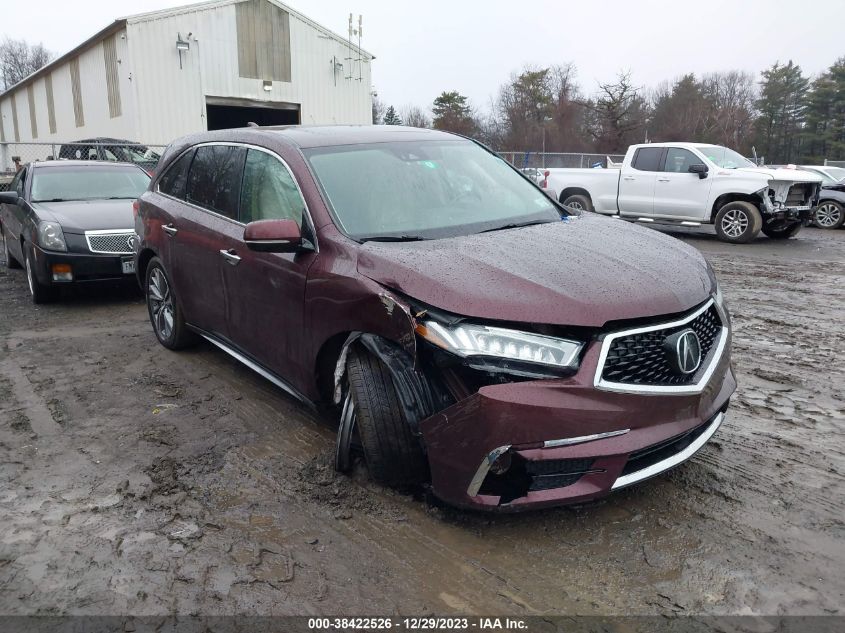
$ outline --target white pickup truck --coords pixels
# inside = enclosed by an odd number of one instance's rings
[[[559,193],[559,200],[567,206],[635,221],[693,226],[714,224],[719,238],[727,242],[744,243],[753,240],[761,230],[771,238],[785,239],[793,236],[810,220],[819,195],[821,179],[817,174],[791,169],[774,169],[756,166],[737,152],[722,146],[692,143],[655,143],[630,146],[621,166],[615,165],[605,169],[569,168],[548,170],[547,187]]]

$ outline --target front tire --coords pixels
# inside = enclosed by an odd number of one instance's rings
[[[187,328],[182,311],[177,300],[170,280],[159,258],[153,256],[148,265],[145,277],[144,293],[150,320],[157,338],[164,347],[173,350],[181,349],[195,343],[197,339],[194,333]]]
[[[753,204],[742,201],[736,201],[725,204],[718,212],[715,219],[715,226],[718,237],[723,241],[731,243],[747,243],[756,238],[762,228],[763,223],[760,211]]]
[[[350,406],[354,407],[354,417],[363,448],[365,458],[370,475],[376,482],[397,487],[414,485],[424,482],[428,476],[427,461],[419,443],[406,420],[397,395],[390,372],[380,360],[362,348],[354,348],[350,352],[347,362],[347,370]]]
[[[26,276],[31,297],[34,304],[42,304],[47,303],[55,298],[54,288],[41,283],[36,276],[33,249],[29,248],[25,244],[24,249]]]
[[[826,200],[820,203],[814,214],[814,222],[816,226],[822,229],[838,229],[842,227],[845,222],[845,206],[833,200]]]
[[[582,195],[570,195],[563,200],[562,204],[567,207],[570,207],[579,211],[583,211],[592,212],[594,209],[589,197]]]
[[[774,226],[763,226],[762,230],[765,235],[771,239],[788,239],[793,237],[799,233],[802,227],[802,222],[796,222],[790,224]]]

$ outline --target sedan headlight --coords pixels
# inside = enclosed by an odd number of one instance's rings
[[[484,357],[502,359],[566,369],[577,366],[578,356],[583,344],[578,342],[509,329],[471,324],[459,324],[448,326],[430,320],[419,323],[416,329],[418,334],[431,343],[461,357]]]
[[[41,222],[38,227],[38,242],[41,247],[48,250],[59,251],[67,251],[67,247],[61,226],[57,223],[53,222]]]

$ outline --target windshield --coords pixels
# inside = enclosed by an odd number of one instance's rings
[[[561,216],[556,207],[541,190],[529,183],[500,158],[470,141],[450,141],[396,142],[309,149],[304,151],[323,190],[329,200],[335,221],[341,230],[354,239],[390,238],[407,239],[431,239],[469,234],[519,224],[557,221]]]
[[[753,167],[756,165],[751,161],[735,151],[722,146],[708,145],[699,145],[695,148],[718,167],[729,169],[735,169],[741,167]]]
[[[159,154],[150,149],[143,146],[122,146],[120,149],[124,156],[121,160],[137,163],[144,163],[157,162],[160,158]]]
[[[825,167],[825,170],[832,180],[839,182],[845,179],[845,168],[831,167]]]
[[[33,171],[31,197],[33,202],[106,199],[136,199],[147,189],[150,178],[142,169],[130,166],[122,167],[111,167],[79,166],[77,167],[56,167],[38,168]]]

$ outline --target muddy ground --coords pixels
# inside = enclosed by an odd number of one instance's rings
[[[351,478],[335,475],[327,465],[333,444],[333,427],[267,382],[207,344],[178,354],[157,345],[140,299],[133,291],[91,290],[40,308],[30,304],[23,272],[0,270],[0,614],[449,614],[844,614],[845,590],[845,342],[845,233],[805,229],[798,239],[781,244],[762,238],[750,246],[727,246],[706,235],[677,234],[705,252],[719,274],[735,323],[734,356],[740,385],[725,426],[694,459],[669,474],[587,506],[512,516],[488,516],[439,508],[368,483],[362,471]]]

